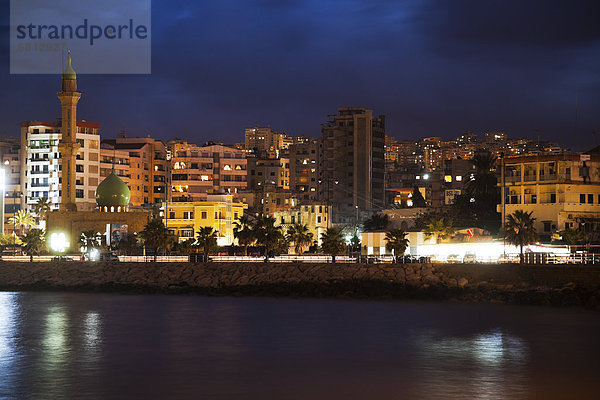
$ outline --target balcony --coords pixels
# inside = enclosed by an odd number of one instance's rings
[[[33,188],[45,187],[49,187],[49,183],[32,183],[30,186]]]
[[[45,174],[49,174],[49,170],[33,171],[34,170],[30,171],[30,174],[34,175]]]
[[[557,175],[555,174],[541,174],[540,177],[540,181],[552,181],[557,179]]]

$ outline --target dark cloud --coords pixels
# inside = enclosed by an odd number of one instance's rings
[[[436,0],[426,3],[422,13],[424,25],[430,28],[434,35],[444,40],[459,40],[469,43],[492,44],[509,44],[520,47],[533,45],[550,47],[578,45],[592,43],[600,40],[600,25],[597,21],[600,10],[600,2],[592,0],[575,0],[571,1],[557,0],[540,1],[494,0],[481,1],[473,0],[455,0],[451,1]]]
[[[600,26],[593,20],[598,14],[595,2],[430,0],[426,1],[293,0],[217,1],[153,1],[152,47],[152,76],[80,76],[80,89],[85,93],[80,104],[80,117],[102,123],[105,136],[114,136],[121,128],[138,135],[149,133],[161,138],[184,137],[199,143],[213,138],[231,142],[242,140],[243,127],[256,124],[268,125],[295,134],[319,135],[320,124],[340,106],[363,105],[388,116],[388,133],[402,137],[455,136],[467,129],[478,131],[503,130],[514,136],[533,136],[538,128],[542,137],[583,147],[591,140],[591,131],[600,127],[596,111],[600,105],[600,58],[598,49]],[[20,120],[51,119],[58,115],[57,76],[8,76],[8,34],[4,29],[0,48],[5,49],[0,64],[0,134],[17,133]],[[578,86],[579,105],[578,137],[573,137],[575,93]],[[8,25],[8,13],[0,8],[0,27]]]

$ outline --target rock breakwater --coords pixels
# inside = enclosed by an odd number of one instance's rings
[[[370,298],[375,299],[422,299],[578,306],[600,309],[600,266],[533,266],[513,264],[492,265],[480,264],[402,264],[252,263],[114,263],[56,262],[37,263],[17,262],[0,262],[0,290],[68,290],[113,291],[144,293],[188,293],[214,295]]]

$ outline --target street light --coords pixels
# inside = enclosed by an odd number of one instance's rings
[[[324,179],[328,180],[327,181],[327,209],[328,213],[327,224],[327,228],[329,228],[329,226],[330,220],[333,214],[331,210],[330,199],[330,191],[331,193],[330,185],[331,181],[333,181],[335,185],[339,184],[339,180],[329,177]],[[317,183],[322,184],[323,183],[323,179],[319,179]]]
[[[0,230],[1,234],[4,234],[4,230],[5,208],[5,170],[4,168],[0,168],[0,194],[1,192],[0,201]]]
[[[68,238],[64,232],[55,232],[50,235],[49,240],[49,245],[51,250],[55,252],[60,254],[65,252],[69,246]]]

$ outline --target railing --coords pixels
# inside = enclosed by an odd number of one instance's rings
[[[543,175],[540,175],[540,181],[546,181],[555,180],[557,179],[557,175],[555,174],[547,174]]]

